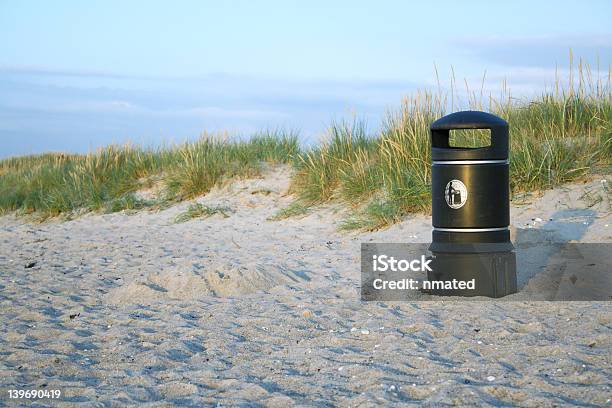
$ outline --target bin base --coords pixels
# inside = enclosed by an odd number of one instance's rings
[[[462,296],[466,297],[479,296],[498,298],[517,292],[516,263],[515,251],[510,252],[458,253],[434,252],[430,266],[432,270],[428,272],[429,285],[422,290],[427,293],[442,296]]]

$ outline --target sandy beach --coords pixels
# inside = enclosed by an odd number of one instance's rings
[[[460,405],[548,407],[559,406],[611,406],[611,343],[612,307],[610,302],[533,302],[519,292],[509,302],[440,300],[429,302],[360,302],[360,243],[365,242],[431,242],[431,217],[416,214],[387,229],[374,232],[345,232],[338,229],[344,210],[334,205],[323,206],[301,217],[272,221],[268,219],[293,200],[287,193],[290,169],[277,166],[258,179],[240,180],[217,189],[194,201],[230,208],[227,214],[175,224],[174,220],[193,200],[156,212],[87,214],[69,221],[53,220],[38,224],[12,215],[0,217],[0,404],[27,404],[6,399],[7,389],[62,389],[60,400],[37,400],[38,406],[260,406]],[[551,234],[561,240],[575,242],[612,242],[612,218],[602,176],[514,201],[511,212],[514,239],[532,239]],[[529,279],[518,277],[521,288],[529,284]]]

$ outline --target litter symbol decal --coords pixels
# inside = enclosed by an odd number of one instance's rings
[[[459,209],[464,205],[467,200],[468,194],[466,187],[461,181],[457,180],[452,180],[446,185],[445,192],[445,198],[447,203],[450,208],[455,209]]]

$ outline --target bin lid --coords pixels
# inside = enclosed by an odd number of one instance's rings
[[[430,127],[431,135],[432,157],[432,161],[490,160],[508,160],[509,138],[509,125],[505,120],[490,113],[478,111],[460,111],[445,116],[433,122]],[[474,148],[450,146],[449,141],[450,131],[456,129],[490,129],[491,144],[489,146]]]
[[[502,128],[508,128],[508,124],[506,121],[499,117],[489,113],[480,111],[460,111],[445,116],[435,121],[431,125],[431,129],[434,130],[470,129],[488,129],[501,127]]]

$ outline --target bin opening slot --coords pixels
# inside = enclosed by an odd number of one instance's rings
[[[456,129],[450,130],[449,137],[449,146],[457,148],[482,148],[491,146],[491,131],[488,129]]]

